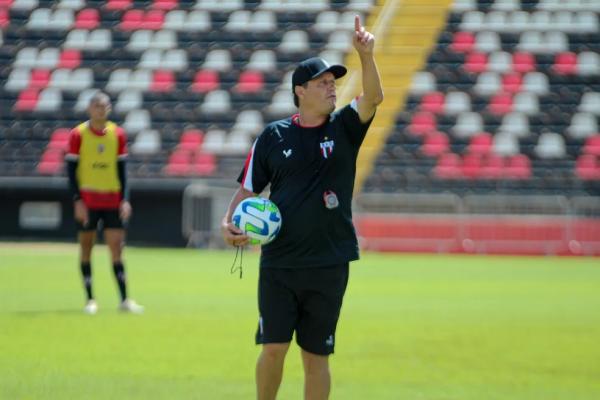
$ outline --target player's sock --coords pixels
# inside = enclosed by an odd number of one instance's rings
[[[92,288],[92,276],[91,263],[89,262],[81,262],[80,267],[84,285],[85,290],[87,295],[87,299],[89,300],[93,299]]]
[[[113,263],[113,269],[114,273],[118,286],[122,302],[127,299],[126,278],[124,267],[122,262]]]

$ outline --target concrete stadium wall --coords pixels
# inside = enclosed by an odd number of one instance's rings
[[[485,216],[459,215],[440,215],[418,216],[362,213],[355,216],[355,223],[362,248],[375,251],[394,252],[474,253],[491,254],[568,255],[600,255],[600,219],[595,218],[560,216]]]
[[[71,199],[67,189],[66,180],[58,178],[37,181],[31,180],[1,180],[0,185],[0,239],[5,241],[14,240],[20,241],[31,240],[76,241],[76,232]],[[127,232],[127,243],[135,245],[166,246],[184,246],[188,243],[183,236],[181,228],[183,185],[179,184],[159,185],[140,182],[131,182],[131,199],[133,212]],[[53,211],[51,216],[38,215],[38,219],[53,219],[51,226],[41,227],[28,226],[23,216],[24,205],[50,205]]]

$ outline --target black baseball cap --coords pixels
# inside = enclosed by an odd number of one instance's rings
[[[298,98],[296,95],[294,90],[296,85],[302,85],[326,72],[330,72],[334,75],[335,79],[341,78],[347,73],[347,69],[342,65],[331,65],[323,59],[318,57],[314,57],[302,61],[296,68],[292,76],[292,92],[294,96],[294,103],[297,107],[299,105]]]

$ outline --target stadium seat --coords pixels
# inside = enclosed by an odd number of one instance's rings
[[[503,92],[505,93],[499,93],[494,96],[490,99],[489,108],[488,106],[489,111],[493,114],[499,115],[503,115],[508,113],[512,111],[513,107],[513,100],[511,94]]]
[[[421,111],[430,112],[435,114],[444,112],[444,95],[440,92],[432,92],[424,95],[421,100],[420,109]]]
[[[264,81],[263,74],[259,71],[245,71],[240,74],[239,80],[236,86],[234,87],[234,91],[241,93],[255,93],[263,90],[264,86]]]
[[[161,148],[161,142],[160,135],[158,131],[154,130],[142,129],[135,137],[134,143],[130,146],[132,154],[148,155],[155,154],[159,152]]]
[[[577,176],[581,179],[586,180],[596,180],[600,179],[600,164],[598,160],[598,156],[593,155],[589,154],[583,154],[577,159],[576,163],[575,172]]]
[[[85,29],[90,30],[98,28],[100,24],[100,19],[98,10],[93,8],[84,9],[79,12],[75,20],[74,27],[77,29]]]
[[[38,90],[47,87],[49,83],[50,79],[50,72],[51,71],[47,70],[36,69],[31,71],[29,83],[29,88]]]
[[[531,161],[526,155],[518,154],[508,158],[507,164],[504,170],[505,177],[509,179],[527,179],[531,178],[532,173],[531,168]]]
[[[595,134],[599,131],[597,122],[596,118],[593,114],[583,113],[576,113],[572,118],[571,123],[566,131],[571,137],[578,139],[584,139]]]
[[[182,133],[178,147],[183,150],[199,150],[201,147],[203,142],[204,134],[201,130],[195,129],[189,129]]]
[[[554,71],[561,75],[574,75],[577,71],[577,55],[572,52],[564,52],[556,55],[555,60],[553,67]]]
[[[600,116],[600,92],[587,92],[583,94],[580,105],[578,107],[578,111],[585,113],[595,114],[596,116]]]
[[[164,10],[171,10],[178,7],[178,0],[154,0],[151,7],[155,9]]]
[[[194,80],[191,86],[191,90],[195,92],[204,93],[212,91],[218,89],[220,85],[220,81],[218,71],[206,69],[198,71],[195,75]]]
[[[150,91],[157,92],[167,92],[172,91],[175,87],[175,79],[174,75],[172,71],[160,70],[156,70],[158,71],[154,71],[152,83],[150,87]]]
[[[81,63],[81,51],[74,49],[64,49],[60,54],[58,63],[57,68],[73,69],[78,67]]]
[[[479,113],[471,112],[465,112],[457,115],[456,124],[452,128],[452,132],[456,137],[464,139],[469,138],[482,131],[483,129],[483,121],[481,116]]]
[[[407,131],[413,135],[420,136],[425,134],[436,130],[436,120],[435,116],[431,113],[427,112],[418,112],[413,115],[410,125],[408,126]]]
[[[424,135],[423,144],[421,148],[421,152],[425,155],[429,157],[437,157],[448,152],[449,150],[449,140],[447,136],[443,133],[438,131],[433,131]]]
[[[454,115],[459,114],[465,112],[471,111],[471,100],[468,94],[463,92],[454,91],[450,91],[445,95],[444,112],[447,115]]]
[[[191,170],[192,174],[202,176],[208,176],[213,175],[217,167],[216,158],[214,154],[200,152],[197,153],[192,165],[191,166]]]
[[[458,154],[452,153],[446,153],[441,155],[433,171],[435,176],[439,178],[448,179],[456,179],[462,177],[461,166],[462,162]]]
[[[598,156],[600,156],[600,133],[596,133],[595,135],[588,137],[585,141],[585,143],[582,150],[583,154],[588,154]]]
[[[504,156],[510,156],[515,155],[520,153],[520,149],[518,139],[516,136],[506,132],[501,132],[494,135],[493,140],[493,152],[499,155]]]
[[[14,111],[30,111],[34,110],[38,101],[39,95],[39,91],[36,89],[26,89],[19,93],[17,100],[14,107]]]
[[[229,92],[224,90],[215,90],[206,94],[204,101],[200,107],[200,111],[206,115],[209,114],[222,114],[231,111],[231,104]]]
[[[483,132],[471,137],[468,148],[468,153],[479,154],[489,154],[492,152],[493,140],[492,135],[486,132]]]
[[[132,7],[133,0],[107,0],[105,7],[107,10],[111,10],[120,11],[128,9]]]
[[[0,8],[0,29],[5,29],[9,26],[10,22],[10,16],[8,10],[8,8]],[[0,45],[2,45],[2,35],[0,32]]]
[[[551,132],[547,132],[541,134],[538,139],[538,142],[535,147],[534,151],[537,156],[542,159],[557,159],[562,158],[566,156],[566,148],[564,138],[560,135],[556,133]]]

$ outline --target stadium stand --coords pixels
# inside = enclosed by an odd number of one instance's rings
[[[362,193],[358,209],[411,214],[415,211],[429,213],[492,212],[474,195],[504,195],[505,204],[528,203],[533,195],[539,212],[599,214],[599,208],[573,196],[597,195],[600,185],[600,21],[600,2],[587,0],[404,0],[400,3],[368,0],[60,0],[0,0],[0,175],[11,177],[64,177],[63,160],[66,132],[84,118],[88,100],[97,88],[107,91],[113,99],[113,118],[127,130],[131,156],[129,166],[132,180],[150,178],[155,182],[230,181],[237,176],[252,142],[266,122],[295,113],[290,91],[292,70],[298,61],[318,54],[332,63],[345,63],[351,72],[340,84],[340,105],[356,95],[360,77],[353,73],[360,62],[351,50],[350,35],[356,13],[375,30],[378,40],[378,60],[386,94],[359,155],[356,189]],[[425,220],[399,218],[359,219],[357,226],[362,235],[396,232],[398,237],[367,241],[367,248],[439,251],[467,251],[471,249],[508,249],[509,237],[519,237],[518,229],[527,229],[527,224],[502,225],[498,234],[504,243],[492,243],[483,220]],[[529,234],[539,240],[522,252],[543,253],[576,253],[560,236],[582,243],[598,233],[595,227],[580,221],[553,230],[547,245],[539,233],[557,226],[556,220],[549,225],[532,225]],[[545,195],[569,199],[569,206],[558,207]],[[496,202],[496,207],[510,213],[515,209]],[[523,215],[535,210],[524,208]]]
[[[404,108],[396,114],[395,125],[376,161],[374,171],[365,182],[364,192],[436,192],[449,191],[459,194],[494,192],[508,193],[587,194],[597,190],[597,159],[588,150],[600,135],[598,124],[600,68],[599,56],[600,28],[598,16],[600,2],[574,1],[467,1],[457,1],[453,5],[445,26],[423,69],[414,75]]]
[[[72,127],[85,117],[85,106],[94,89],[103,89],[112,96],[114,108],[113,118],[127,129],[132,154],[131,171],[132,177],[157,178],[190,177],[197,176],[220,178],[235,176],[254,137],[259,134],[265,121],[286,116],[294,110],[289,92],[290,72],[296,62],[322,51],[331,62],[342,62],[349,47],[348,32],[353,28],[353,16],[358,13],[365,17],[376,6],[373,1],[318,0],[304,1],[180,1],[172,0],[138,1],[111,0],[103,1],[64,0],[57,3],[43,0],[18,0],[0,3],[0,41],[2,62],[0,97],[0,148],[5,149],[24,149],[18,152],[3,151],[3,165],[11,165],[3,174],[23,176],[65,175],[51,133]],[[205,132],[199,148],[184,157],[179,151],[185,131]],[[177,167],[181,160],[190,160],[189,168]]]

